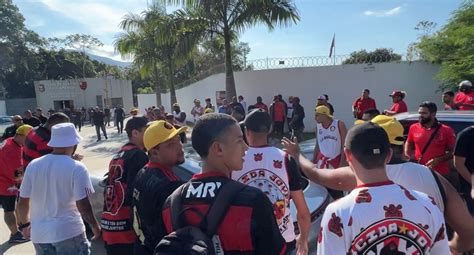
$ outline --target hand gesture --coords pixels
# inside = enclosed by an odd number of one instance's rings
[[[281,141],[282,147],[283,145],[283,150],[296,159],[297,158],[299,157],[300,151],[299,145],[296,137],[293,138],[293,140],[287,139],[289,138],[284,137]]]

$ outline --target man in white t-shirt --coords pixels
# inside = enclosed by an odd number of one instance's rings
[[[396,118],[383,115],[378,115],[370,121],[380,126],[387,132],[393,153],[391,159],[387,166],[387,175],[390,180],[408,189],[423,192],[433,198],[441,212],[444,212],[446,221],[457,233],[450,246],[455,250],[462,251],[467,251],[474,248],[474,241],[470,236],[474,235],[474,221],[461,198],[453,186],[445,179],[425,166],[403,160],[403,127]],[[303,156],[299,154],[297,145],[288,141],[285,144],[285,149],[294,156],[299,158],[299,162],[303,171],[308,178],[314,182],[335,190],[339,190],[350,191],[356,187],[356,178],[350,167],[344,167],[329,171],[322,169],[315,168],[313,164]]]
[[[191,114],[193,117],[195,123],[199,118],[200,117],[204,114],[204,106],[203,108],[200,104],[200,100],[196,99],[194,101],[194,106],[191,111]]]
[[[352,127],[347,134],[344,151],[349,165],[355,175],[357,186],[346,196],[334,202],[328,206],[324,214],[318,239],[318,254],[334,255],[347,254],[422,254],[443,255],[450,254],[443,215],[432,198],[423,193],[407,189],[389,180],[386,171],[386,163],[390,160],[392,152],[387,134],[383,128],[373,123],[369,122]]]
[[[20,191],[20,198],[18,207],[19,215],[19,227],[27,238],[31,236],[37,255],[58,255],[71,254],[86,255],[90,254],[90,244],[86,237],[83,219],[90,225],[94,235],[93,239],[99,238],[101,233],[100,227],[94,216],[88,196],[94,191],[85,165],[71,158],[81,139],[72,123],[61,123],[52,127],[51,139],[47,145],[53,148],[52,153],[34,160],[27,166]]]
[[[245,128],[245,133],[249,146],[245,156],[242,170],[232,172],[232,179],[261,190],[266,194],[273,206],[275,215],[280,231],[286,242],[288,254],[293,254],[304,255],[308,254],[308,240],[311,224],[311,216],[305,200],[302,188],[300,170],[295,160],[283,151],[275,147],[268,146],[268,136],[270,132],[272,122],[269,113],[260,109],[256,109],[247,115],[244,122]],[[292,218],[290,211],[290,199],[293,200],[297,210],[297,218],[299,233],[298,237],[296,236]]]

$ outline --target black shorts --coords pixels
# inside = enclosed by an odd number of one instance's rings
[[[4,208],[4,212],[11,212],[15,211],[16,201],[17,196],[0,196],[0,205],[1,203],[3,210]]]

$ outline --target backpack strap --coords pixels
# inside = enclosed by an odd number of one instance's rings
[[[227,212],[230,206],[233,199],[240,191],[247,186],[237,181],[230,180],[220,188],[219,192],[216,197],[207,214],[205,218],[201,223],[200,227],[208,236],[212,237],[216,233],[218,228],[220,224]]]
[[[182,226],[181,221],[182,203],[182,199],[181,199],[184,189],[190,184],[186,183],[185,185],[182,185],[177,189],[170,195],[170,203],[171,221],[173,230],[177,230],[178,229]]]

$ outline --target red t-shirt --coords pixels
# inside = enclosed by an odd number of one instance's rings
[[[452,128],[441,123],[441,127],[429,146],[424,155],[420,163],[424,165],[430,160],[434,158],[439,157],[444,155],[446,150],[453,150],[456,140],[456,136]],[[423,128],[420,123],[416,123],[411,125],[409,130],[407,142],[413,142],[415,146],[415,159],[417,160],[421,157],[421,153],[430,138],[432,134],[436,129],[436,126],[429,129]],[[440,163],[432,169],[443,175],[447,175],[450,171],[448,161],[445,161]]]
[[[395,112],[396,113],[401,113],[406,112],[408,111],[406,103],[402,100],[400,101],[399,101],[393,104],[390,110],[391,111]]]
[[[365,111],[369,109],[376,109],[376,104],[375,100],[369,97],[370,98],[366,98],[360,97],[356,99],[353,104],[353,107],[357,108],[357,112],[356,113],[358,118],[360,119]]]
[[[18,191],[17,185],[18,183],[15,179],[15,174],[18,174],[22,172],[22,147],[13,140],[13,137],[10,137],[3,142],[0,146],[0,195],[5,196],[13,196],[17,195]]]
[[[467,93],[462,92],[458,92],[455,97],[454,100],[455,103],[471,104],[474,105],[474,95],[474,91],[471,91]],[[474,106],[473,107],[465,106],[459,106],[459,110],[474,110]]]
[[[273,108],[274,113],[273,114],[273,120],[276,122],[284,122],[286,118],[285,115],[285,104],[282,102],[279,101],[274,103]]]
[[[266,112],[268,112],[268,108],[267,105],[266,105],[263,103],[257,103],[253,106],[255,107],[263,110]]]

